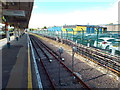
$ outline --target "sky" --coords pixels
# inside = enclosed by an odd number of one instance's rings
[[[74,24],[81,25],[88,25],[86,24],[92,25],[107,24],[112,23],[117,24],[118,22],[118,1],[120,1],[120,0],[86,0],[35,0],[31,17],[29,24],[29,28],[41,28],[45,26],[49,27],[50,26],[55,26],[72,25],[76,25]]]

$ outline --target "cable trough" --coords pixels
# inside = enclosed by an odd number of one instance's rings
[[[36,58],[37,62],[37,65],[40,67],[40,65],[41,65],[46,75],[47,81],[47,82],[48,87],[53,89],[60,88],[76,88],[88,90],[92,90],[91,89],[85,82],[80,79],[78,75],[77,75],[63,63],[60,56],[51,49],[48,47],[38,39],[38,38],[31,35],[30,36],[30,37],[34,50],[36,54],[35,53],[37,60]],[[46,82],[46,81],[42,81],[43,83]],[[44,83],[43,86],[44,88]],[[39,67],[39,71],[40,69]]]

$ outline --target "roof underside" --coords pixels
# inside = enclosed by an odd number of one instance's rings
[[[12,26],[18,27],[21,28],[28,28],[28,26],[31,14],[33,6],[33,4],[34,0],[31,1],[33,2],[10,2],[2,3],[2,9],[3,11],[7,10],[10,11],[8,10],[12,11],[16,11],[17,10],[19,14],[19,11],[23,11],[25,15],[26,16],[18,16],[12,15],[14,16],[10,15],[7,15],[3,14],[4,18],[5,16],[6,22],[7,22]]]

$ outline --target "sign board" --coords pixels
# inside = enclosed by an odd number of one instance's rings
[[[3,15],[12,16],[25,16],[25,11],[21,10],[12,10],[4,9],[3,11]]]
[[[2,21],[6,22],[6,20],[4,16],[2,16]]]

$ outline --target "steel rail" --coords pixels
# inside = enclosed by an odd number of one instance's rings
[[[35,46],[35,44],[38,45],[36,42],[34,42],[32,38],[30,38],[33,45],[35,52],[36,50],[37,55],[39,58],[43,68],[44,68],[44,69],[49,80],[52,86],[53,90],[55,90],[55,86],[56,86],[54,82],[53,82],[51,78],[44,65],[44,63],[43,63],[41,58]]]
[[[109,54],[106,55],[106,54],[102,53],[102,51],[101,50],[95,49],[91,47],[90,48],[86,48],[87,46],[85,46],[80,44],[79,45],[74,44],[75,43],[69,40],[66,40],[66,39],[61,40],[67,45],[69,46],[71,45],[71,46],[76,46],[79,50],[80,51],[82,49],[83,52],[82,52],[82,54],[79,53],[82,57],[89,59],[91,61],[103,67],[105,67],[107,69],[119,75],[120,75],[119,68],[120,66],[119,66],[119,63],[110,59],[117,59],[117,57],[110,56]],[[108,60],[110,63],[113,63],[116,64],[118,66],[117,69],[116,68],[114,68],[114,66],[109,67],[109,66],[105,66],[105,64],[103,64],[101,62],[98,62],[98,61],[94,60],[95,58],[97,58],[101,60],[99,57],[103,57],[105,62],[107,63]],[[96,56],[94,58],[91,59],[90,56],[87,56],[84,54],[83,53],[85,53],[85,51],[83,49],[86,49],[89,50],[91,52],[91,51],[94,52],[94,54],[96,54]],[[52,39],[55,40],[53,39],[54,37],[50,37],[50,39]],[[44,37],[49,38],[48,36],[44,36]],[[91,55],[91,53],[88,54]],[[67,43],[65,41],[67,41]],[[84,48],[82,49],[82,48]],[[99,56],[99,55],[101,55]],[[80,47],[81,46],[81,47]],[[92,49],[93,49],[93,50]],[[95,51],[96,50],[96,51]],[[53,51],[54,52],[54,51]],[[99,51],[99,52],[98,52]],[[100,51],[101,51],[101,52]],[[56,54],[57,55],[57,54]]]
[[[54,53],[54,51],[41,41],[40,40],[38,37],[37,39],[39,39],[39,41],[44,48],[57,60],[69,71],[71,72],[71,74],[75,76],[78,80],[86,89],[91,90],[91,88],[83,81],[73,72],[72,71],[72,70],[67,67],[56,55],[56,53]]]
[[[95,55],[96,54],[96,57],[92,58],[94,57],[90,58],[92,57],[89,57],[93,55],[90,53],[94,51],[91,49],[85,48],[87,46],[80,45],[83,47],[81,47],[78,45],[72,44],[74,43],[70,41],[70,43],[73,43],[70,45],[74,46],[73,45],[77,47],[79,50],[80,51],[82,51],[82,53],[77,52],[83,57],[86,58],[95,63],[108,69],[113,72],[118,74],[119,76],[120,74],[119,69],[119,63],[115,61],[110,60],[110,58],[113,58],[108,56],[107,57],[104,55],[103,55],[104,54],[96,51],[96,52],[94,50]],[[108,60],[112,63],[114,63],[118,66],[118,68],[117,69],[113,67],[110,67],[106,66],[103,64],[93,59],[98,58],[99,60],[99,55],[97,55],[98,53],[101,54],[105,60],[104,61],[108,61]],[[85,49],[89,50],[88,54],[89,52],[89,56],[87,56],[85,55],[86,51],[83,49]],[[69,45],[67,43],[64,44]],[[67,41],[68,41],[68,40],[67,39]],[[100,51],[100,50],[99,49],[99,51]],[[98,57],[97,58],[97,56],[98,56]],[[106,63],[107,63],[108,62],[106,62]],[[118,65],[117,65],[117,64],[118,64]]]
[[[115,69],[117,68],[105,66],[106,65],[101,63],[103,62],[98,62],[98,60],[93,60],[96,58],[102,60],[101,58],[97,57],[97,56],[91,59],[91,57],[87,56],[84,54],[81,55],[80,53],[81,56],[88,59],[93,62],[98,64],[99,65],[104,67],[112,71],[113,72],[118,74],[119,76],[120,72],[117,70]],[[110,62],[115,64],[115,62],[111,62],[111,60],[109,60]],[[107,60],[109,59],[106,59],[105,62],[108,63]],[[119,65],[116,66],[120,67]],[[89,55],[91,55],[90,53]],[[105,58],[104,56],[103,58]],[[103,61],[104,61],[104,60],[103,59]]]

